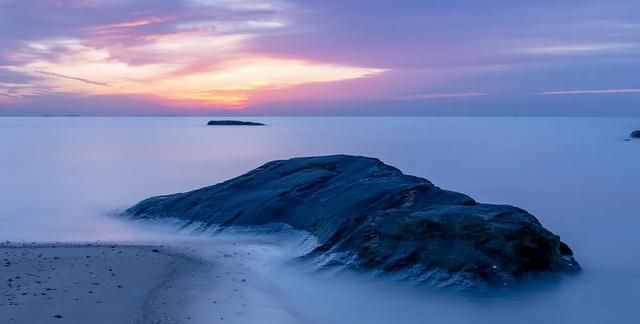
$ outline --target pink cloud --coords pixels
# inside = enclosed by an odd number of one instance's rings
[[[636,93],[640,93],[640,89],[595,89],[593,90],[580,90],[558,91],[553,91],[543,92],[538,95],[569,95],[592,94],[621,94]]]

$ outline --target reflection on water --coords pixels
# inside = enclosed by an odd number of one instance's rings
[[[129,240],[150,238],[155,234],[105,216],[113,210],[126,207],[148,196],[183,191],[215,183],[240,174],[271,160],[296,156],[343,153],[374,156],[409,173],[427,178],[442,187],[463,192],[483,202],[507,203],[522,207],[536,215],[547,228],[560,235],[572,248],[585,269],[583,274],[549,293],[476,305],[432,302],[426,305],[423,299],[392,301],[380,295],[377,302],[353,302],[364,293],[327,286],[322,294],[311,293],[324,288],[296,283],[295,277],[279,281],[292,295],[292,302],[298,309],[315,308],[320,323],[335,323],[340,311],[353,308],[361,316],[351,322],[367,321],[387,323],[396,318],[398,323],[452,322],[547,323],[629,323],[640,314],[635,305],[640,298],[640,246],[638,207],[640,141],[623,142],[627,134],[640,125],[640,119],[570,118],[251,118],[256,121],[267,123],[269,127],[205,127],[206,118],[0,118],[0,240]],[[393,313],[395,317],[385,317],[382,313]]]

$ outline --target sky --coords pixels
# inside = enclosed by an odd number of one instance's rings
[[[640,116],[640,1],[550,0],[393,0],[45,0],[0,0],[0,115],[425,115]]]

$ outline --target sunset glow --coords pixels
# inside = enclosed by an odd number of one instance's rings
[[[595,113],[632,110],[640,98],[638,78],[640,49],[637,3],[627,0],[614,4],[589,0],[581,4],[579,11],[571,10],[572,4],[551,2],[508,5],[501,1],[465,2],[460,6],[432,1],[368,2],[355,1],[241,0],[117,0],[0,0],[0,115],[44,114],[57,113],[110,115],[109,105],[116,103],[136,114],[194,114],[242,109],[244,113],[319,114],[442,114],[441,108],[452,114],[479,113],[513,115],[517,106],[537,116],[541,110],[555,114],[560,103],[570,114],[587,105]],[[602,97],[627,99],[617,106],[597,101]],[[99,100],[103,105],[88,104]],[[565,106],[569,98],[573,107]]]
[[[333,82],[368,77],[382,73],[386,69],[354,66],[308,60],[303,58],[281,57],[246,51],[244,46],[260,32],[283,28],[287,24],[274,20],[220,21],[199,20],[186,22],[173,15],[148,15],[131,20],[85,27],[81,35],[75,37],[65,36],[41,39],[27,43],[25,47],[9,55],[18,63],[0,68],[33,78],[29,84],[2,84],[3,101],[9,101],[13,98],[34,95],[34,89],[45,89],[49,92],[84,95],[115,96],[121,95],[144,96],[176,106],[240,108],[244,107],[254,91],[279,90],[311,83]],[[194,5],[213,5],[241,11],[257,9],[251,5],[239,6],[234,2],[214,1],[210,3],[198,3]]]
[[[271,57],[242,52],[242,45],[249,35],[207,35],[208,30],[199,26],[197,31],[134,36],[127,33],[128,29],[162,22],[168,19],[151,18],[97,27],[89,33],[94,36],[99,35],[94,39],[52,39],[29,43],[27,52],[15,54],[23,63],[7,69],[31,76],[35,79],[33,85],[59,92],[87,95],[142,95],[164,99],[179,105],[198,106],[221,106],[229,108],[242,108],[255,90],[281,89],[309,83],[338,81],[361,78],[382,73],[384,69],[356,67],[286,58]],[[140,37],[139,42],[128,46],[99,47],[91,44],[103,41],[102,37],[112,40]],[[151,62],[137,62],[137,58],[145,56]],[[20,85],[15,85],[13,90],[20,95]]]
[[[231,108],[242,107],[251,96],[253,90],[280,89],[308,83],[338,81],[365,77],[381,73],[384,69],[361,68],[309,62],[298,60],[251,56],[230,59],[198,70],[189,70],[190,60],[148,64],[132,64],[112,58],[108,52],[102,50],[73,45],[74,51],[53,61],[37,60],[29,62],[12,70],[30,75],[39,79],[36,84],[42,86],[47,86],[57,91],[93,95],[145,95],[162,98],[173,102],[192,105],[220,105]],[[154,43],[150,45],[152,51],[167,44]]]

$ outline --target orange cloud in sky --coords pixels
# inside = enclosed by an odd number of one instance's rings
[[[288,21],[277,17],[253,18],[240,21],[232,20],[199,20],[175,23],[177,16],[156,15],[85,28],[79,36],[43,39],[29,42],[21,52],[16,53],[16,60],[22,63],[10,66],[11,71],[30,75],[29,86],[34,89],[46,89],[50,92],[107,96],[112,95],[145,96],[182,106],[242,108],[251,100],[253,94],[292,88],[302,85],[358,79],[382,73],[385,69],[335,64],[292,57],[283,58],[249,51],[247,44],[264,32],[271,32],[285,27]],[[224,0],[217,4],[237,6],[237,3]],[[168,26],[147,26],[169,22]],[[9,98],[8,92],[4,97]]]
[[[88,95],[144,95],[162,98],[179,105],[200,106],[221,106],[231,108],[244,107],[254,91],[282,89],[308,83],[337,81],[361,78],[381,73],[384,69],[365,68],[252,55],[237,57],[233,56],[199,71],[184,70],[184,64],[191,62],[183,58],[169,59],[156,63],[134,65],[113,58],[104,50],[73,44],[72,51],[54,60],[38,59],[14,70],[30,74],[39,79],[35,82],[58,91]],[[149,51],[164,49],[165,54],[178,49],[176,43],[163,43],[157,42],[144,49]],[[45,44],[40,48],[48,48]]]

